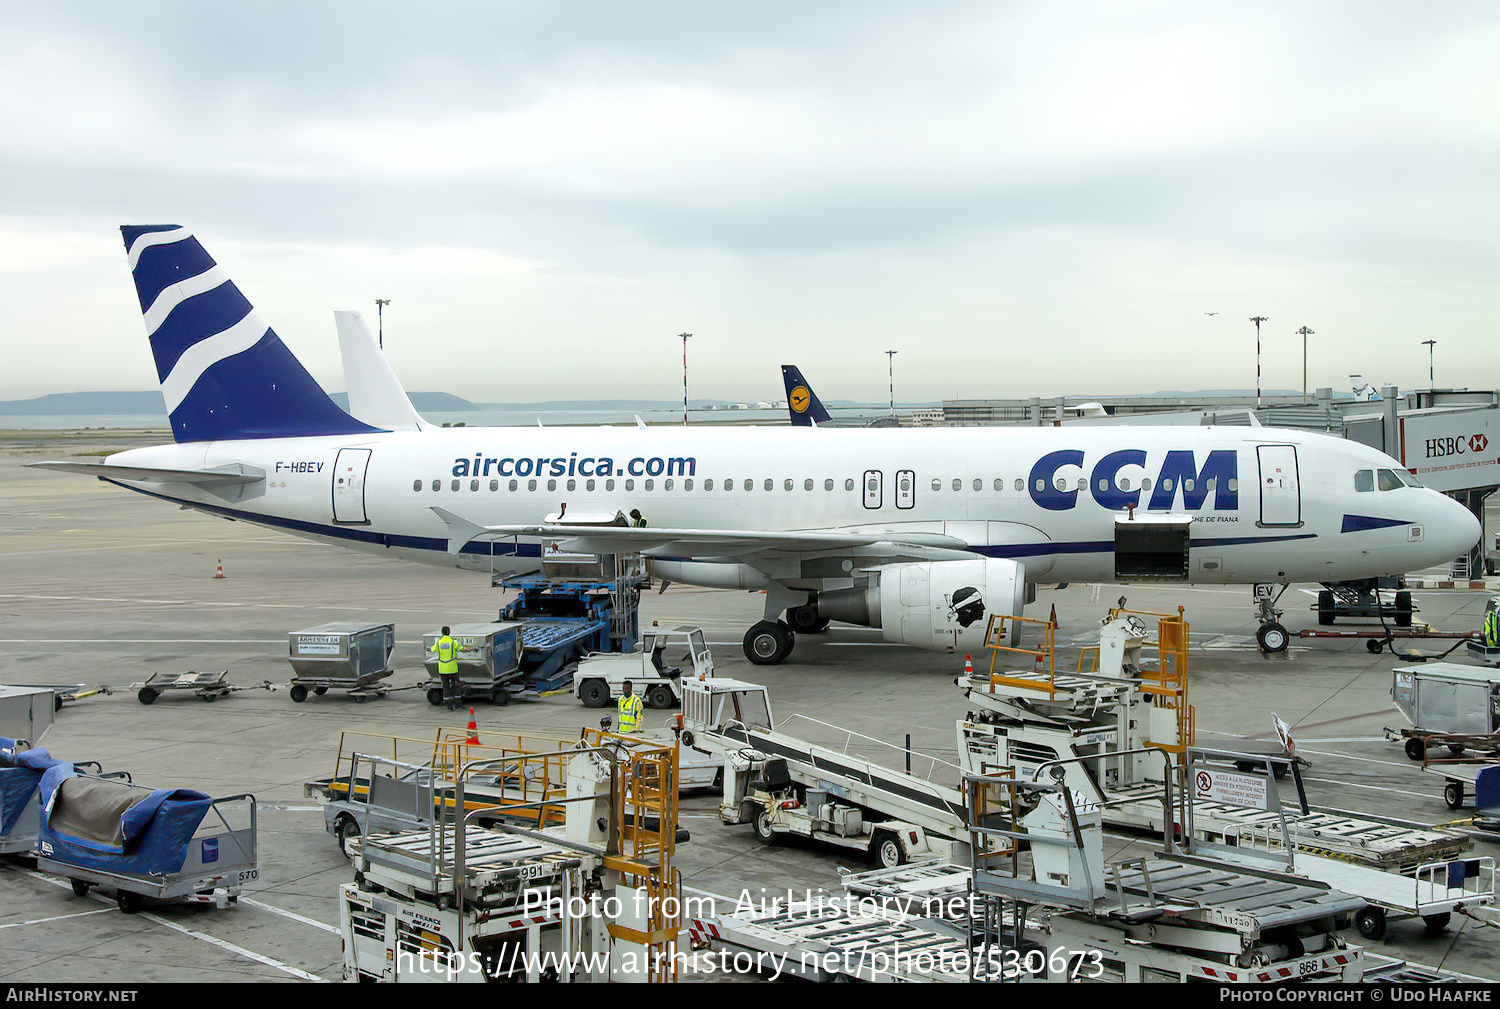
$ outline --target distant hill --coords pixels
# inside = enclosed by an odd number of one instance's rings
[[[26,400],[0,401],[0,415],[87,415],[91,414],[110,415],[165,415],[164,402],[160,390],[140,392],[118,391],[59,393]]]
[[[482,406],[452,394],[441,392],[412,392],[407,394],[414,408],[420,413],[439,412],[465,412],[481,410]],[[348,410],[348,393],[334,393],[329,396],[341,409]]]

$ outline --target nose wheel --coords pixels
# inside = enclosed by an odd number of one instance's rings
[[[1257,619],[1260,624],[1256,632],[1256,638],[1260,651],[1266,655],[1278,654],[1287,651],[1290,637],[1286,629],[1280,622],[1283,612],[1276,606],[1282,595],[1290,585],[1283,584],[1272,595],[1273,585],[1255,585],[1255,592],[1257,611]]]

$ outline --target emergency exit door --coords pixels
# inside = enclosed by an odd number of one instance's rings
[[[1260,526],[1298,526],[1302,523],[1298,465],[1295,445],[1263,445],[1258,447],[1260,498]]]
[[[866,509],[876,510],[881,508],[883,503],[883,472],[878,470],[866,470],[863,475],[863,504]]]
[[[336,523],[368,523],[365,505],[365,485],[366,473],[371,454],[370,449],[340,449],[334,466],[332,495],[333,505],[333,518]]]

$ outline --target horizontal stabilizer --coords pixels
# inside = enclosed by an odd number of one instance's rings
[[[238,464],[196,470],[157,468],[63,461],[43,461],[26,464],[28,467],[96,476],[105,479],[118,479],[166,483],[187,483],[205,487],[245,485],[265,480],[264,472],[256,468]]]

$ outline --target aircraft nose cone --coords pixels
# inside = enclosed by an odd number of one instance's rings
[[[1480,540],[1483,530],[1479,520],[1468,508],[1459,502],[1445,496],[1444,506],[1432,530],[1433,538],[1444,547],[1444,557],[1456,558],[1472,549]]]

